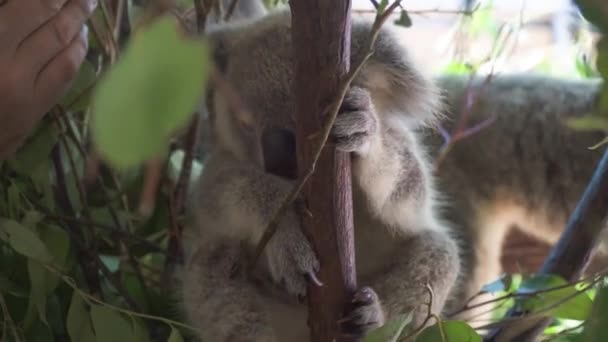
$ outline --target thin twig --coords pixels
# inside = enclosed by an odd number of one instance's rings
[[[427,305],[427,314],[423,322],[411,332],[403,338],[399,338],[399,340],[406,341],[415,337],[426,327],[431,318],[436,316],[432,313],[432,309],[434,297],[434,293],[430,285],[427,283],[425,287],[429,293],[429,302],[423,305]]]
[[[144,182],[140,198],[138,211],[140,215],[147,218],[151,215],[155,207],[157,191],[163,174],[163,161],[157,157],[147,161],[144,176]]]
[[[352,69],[339,89],[337,97],[328,109],[328,114],[322,128],[318,146],[313,157],[313,161],[304,175],[298,181],[281,206],[277,211],[267,226],[260,240],[257,245],[250,264],[250,269],[254,268],[265,247],[277,230],[279,220],[298,196],[304,185],[314,172],[316,164],[328,138],[338,113],[343,100],[352,82],[359,73],[365,63],[372,55],[376,39],[382,26],[390,15],[402,1],[398,0],[391,4],[383,13],[378,13],[372,27],[368,41],[367,50],[368,52],[355,68]],[[315,136],[309,138],[316,138]]]
[[[99,276],[97,272],[98,271],[95,259],[95,254],[93,250],[84,245],[86,241],[80,228],[80,226],[72,224],[68,224],[68,232],[75,247],[78,255],[77,259],[79,263],[89,290],[94,295],[103,298]],[[65,178],[65,174],[59,146],[57,144],[51,153],[52,158],[55,171],[56,179],[55,197],[60,208],[69,216],[74,216],[74,211],[68,195],[67,184]]]
[[[57,275],[62,279],[62,281],[79,294],[84,300],[90,304],[93,303],[106,307],[121,313],[128,315],[162,322],[170,326],[181,327],[200,334],[200,331],[194,327],[183,323],[162,317],[150,315],[125,309],[108,303],[95,297],[79,288],[71,277],[64,275],[61,271],[50,265],[44,265],[48,270]]]
[[[240,0],[232,0],[230,4],[224,17],[224,21],[229,21],[229,20],[233,14],[239,1]]]
[[[130,240],[137,243],[147,247],[150,252],[165,253],[164,249],[150,241],[127,232],[119,229],[119,228],[101,223],[88,220],[80,219],[74,217],[58,215],[57,214],[45,213],[45,217],[50,220],[57,222],[69,223],[81,226],[91,226],[105,230],[112,234],[119,236],[123,241]]]

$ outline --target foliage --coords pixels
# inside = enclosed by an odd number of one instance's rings
[[[178,36],[177,23],[167,16],[153,23],[146,31],[135,36],[117,64],[105,76],[98,86],[93,108],[94,112],[92,129],[95,142],[103,156],[117,166],[130,167],[163,153],[170,135],[177,129],[183,126],[192,115],[203,91],[208,71],[206,47],[199,41],[186,41]]]

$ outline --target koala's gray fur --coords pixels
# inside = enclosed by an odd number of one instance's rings
[[[552,244],[556,242],[581,196],[605,148],[594,150],[588,149],[604,138],[604,132],[576,131],[565,125],[566,119],[584,116],[593,110],[598,100],[602,83],[598,79],[584,80],[569,80],[545,76],[544,75],[495,75],[489,84],[484,85],[485,77],[478,77],[471,83],[476,102],[470,111],[469,127],[495,116],[493,125],[456,143],[441,163],[436,173],[440,190],[445,200],[442,218],[450,222],[463,242],[463,278],[467,279],[462,295],[455,295],[454,299],[469,298],[485,284],[498,278],[502,270],[500,263],[502,245],[510,228],[516,227],[531,235]],[[468,77],[441,76],[437,80],[445,95],[448,109],[440,125],[451,132],[467,100]],[[426,130],[423,144],[431,149],[434,158],[444,141],[436,131]],[[608,193],[604,201],[608,206]]]
[[[255,279],[246,278],[242,267],[231,276],[233,264],[246,262],[268,223],[294,184],[289,172],[272,171],[272,166],[294,158],[293,154],[275,158],[272,151],[282,148],[293,128],[293,112],[290,13],[284,9],[257,20],[211,29],[209,37],[223,63],[224,76],[241,97],[249,111],[232,111],[219,93],[212,93],[210,102],[213,144],[206,157],[205,167],[198,184],[198,195],[192,200],[194,223],[187,241],[189,245],[183,276],[183,303],[189,322],[201,330],[203,341],[307,341],[306,305],[296,300],[306,292],[306,276],[319,268],[317,259],[300,229],[299,219],[294,207],[281,219],[279,229],[266,248]],[[414,324],[420,324],[426,315],[430,296],[426,284],[433,289],[432,313],[440,314],[450,293],[456,287],[460,266],[458,248],[448,227],[437,219],[435,194],[428,159],[415,130],[436,121],[440,97],[434,83],[419,72],[388,28],[381,30],[372,56],[349,91],[331,136],[339,149],[353,153],[353,190],[358,281],[363,287],[352,298],[359,305],[345,316],[344,333],[362,335],[398,314],[414,311]],[[363,46],[371,28],[371,22],[354,20],[352,28],[352,60],[354,65],[364,56]]]

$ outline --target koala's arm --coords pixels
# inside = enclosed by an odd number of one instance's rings
[[[399,43],[387,29],[383,29],[378,36],[374,50],[374,54],[364,67],[354,84],[369,91],[372,103],[371,112],[377,123],[375,132],[371,135],[368,145],[354,153],[353,163],[355,177],[365,194],[372,210],[388,226],[400,228],[406,222],[413,227],[428,225],[431,214],[432,191],[427,160],[414,132],[417,127],[434,123],[440,106],[439,90],[431,80],[422,74]],[[353,26],[353,42],[364,42],[370,30],[369,24],[359,23]],[[362,46],[353,43],[354,60],[360,59],[365,52]]]
[[[287,196],[292,187],[289,181],[265,172],[261,169],[236,159],[229,152],[219,151],[214,151],[207,160],[198,186],[201,190],[194,201],[197,206],[194,211],[202,221],[211,221],[221,223],[214,232],[220,236],[241,239],[253,244],[260,239],[264,230]],[[288,215],[294,214],[290,211]]]

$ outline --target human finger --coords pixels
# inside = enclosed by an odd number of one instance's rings
[[[59,53],[65,49],[71,43],[81,30],[85,22],[93,11],[96,4],[96,0],[69,0],[62,10],[51,19],[40,27],[27,38],[19,47],[16,54],[17,58],[34,70],[39,71]]]
[[[46,111],[63,95],[76,75],[86,55],[88,47],[87,34],[87,29],[85,25],[80,32],[65,49],[55,56],[44,68],[38,75],[35,81],[34,86],[35,99],[42,105],[41,111]]]
[[[3,0],[6,2],[0,8],[0,38],[3,48],[10,49],[15,49],[19,44],[22,41],[44,23],[58,13],[68,0]]]

